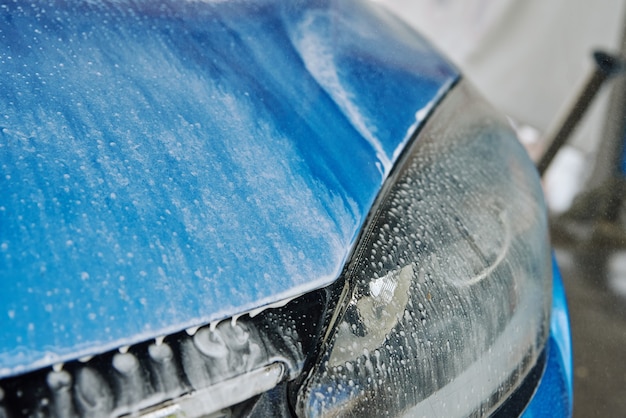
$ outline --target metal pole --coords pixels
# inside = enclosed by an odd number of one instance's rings
[[[614,75],[624,71],[625,66],[621,59],[617,57],[601,51],[597,51],[593,53],[595,65],[595,69],[587,81],[571,109],[552,138],[548,140],[548,147],[538,162],[537,166],[540,176],[544,174],[559,150],[567,141],[598,92],[605,81]]]

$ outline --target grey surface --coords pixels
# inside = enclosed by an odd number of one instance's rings
[[[583,232],[583,238],[575,241],[565,240],[560,232],[553,232],[556,253],[564,281],[570,309],[574,355],[574,417],[604,416],[609,417],[625,416],[626,411],[626,295],[619,291],[621,285],[626,290],[626,270],[623,265],[626,258],[624,247],[626,240],[620,238],[620,228],[616,226],[602,225],[598,234],[598,228],[591,229],[579,228],[578,232]],[[608,242],[597,239],[598,235],[606,236],[606,232],[614,234],[613,239]],[[571,225],[567,229],[577,228]]]

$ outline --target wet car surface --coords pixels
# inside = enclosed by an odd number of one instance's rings
[[[2,4],[2,128],[1,273],[0,413],[11,416],[99,416],[179,414],[291,415],[314,416],[405,414],[415,415],[568,414],[571,409],[569,329],[560,278],[550,252],[545,208],[536,170],[508,125],[426,41],[373,4],[357,2],[249,3],[248,2],[140,2]]]

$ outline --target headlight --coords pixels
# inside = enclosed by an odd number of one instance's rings
[[[461,83],[445,98],[442,106],[435,111],[393,174],[343,275],[350,287],[350,292],[322,355],[299,392],[297,410],[301,416],[453,416],[484,415],[494,411],[513,393],[540,359],[548,335],[551,297],[551,268],[542,195],[534,168],[505,122],[474,94],[466,84]]]

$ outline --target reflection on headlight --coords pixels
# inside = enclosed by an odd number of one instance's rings
[[[339,325],[335,339],[336,350],[332,352],[329,362],[330,366],[348,365],[350,361],[360,354],[367,351],[373,351],[383,344],[390,330],[394,328],[404,315],[409,301],[409,289],[413,275],[412,265],[408,265],[396,271],[392,271],[384,276],[373,280],[369,284],[369,293],[354,301],[348,308],[350,313]]]

